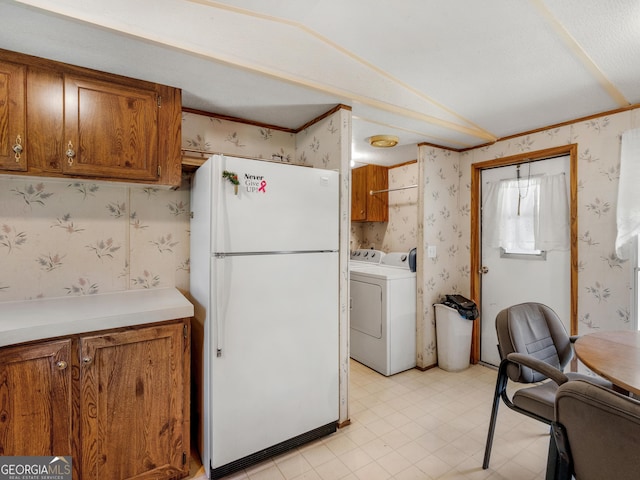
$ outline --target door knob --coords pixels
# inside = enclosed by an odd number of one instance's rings
[[[479,271],[480,274],[487,274],[489,271],[488,267],[484,266],[483,265]]]
[[[66,151],[67,161],[69,166],[72,166],[74,162],[74,158],[76,154],[71,141],[69,141],[68,144],[68,148]]]
[[[21,136],[19,134],[16,138],[15,144],[13,145],[12,149],[15,155],[14,156],[16,162],[20,161],[21,154],[23,151]]]

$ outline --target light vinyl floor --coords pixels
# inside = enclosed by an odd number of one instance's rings
[[[497,426],[489,469],[483,471],[482,464],[497,370],[478,365],[456,373],[434,368],[423,372],[413,369],[387,378],[352,360],[349,397],[351,424],[326,437],[227,477],[224,480],[389,480],[475,479],[480,480],[544,480],[549,437],[549,427],[525,416],[514,412],[501,403],[498,415]],[[196,455],[192,460],[190,480],[206,480],[205,471]]]

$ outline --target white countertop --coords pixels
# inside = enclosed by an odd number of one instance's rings
[[[25,342],[61,336],[151,323],[174,319],[193,317],[193,306],[176,288],[162,288],[160,289],[143,289],[92,295],[48,298],[25,301],[15,301],[0,303],[0,347]]]

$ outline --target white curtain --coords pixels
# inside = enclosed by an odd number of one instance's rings
[[[568,250],[570,245],[570,228],[569,205],[564,174],[547,176],[539,176],[517,180],[504,180],[496,182],[488,182],[485,187],[487,190],[483,207],[483,234],[489,247],[502,247],[508,250]]]
[[[621,146],[620,173],[616,218],[617,222],[617,235],[615,244],[616,254],[620,259],[628,259],[629,250],[625,247],[628,241],[640,233],[640,129],[635,129],[623,133]]]

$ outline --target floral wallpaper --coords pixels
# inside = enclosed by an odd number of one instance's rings
[[[387,252],[407,252],[417,246],[418,190],[418,162],[413,162],[389,168],[389,189],[399,188],[416,184],[416,188],[407,189],[389,192],[389,222],[355,222],[351,224],[351,239],[350,246],[352,250],[359,248],[373,248]]]
[[[189,191],[185,188],[170,190],[113,183],[24,177],[0,176],[0,301],[20,300],[71,295],[88,295],[139,288],[176,287],[186,291],[189,285],[189,250],[188,241],[189,219]]]
[[[632,322],[630,318],[633,265],[616,257],[615,252],[617,187],[619,175],[620,137],[625,130],[640,127],[640,111],[636,109],[516,137],[487,146],[460,153],[424,146],[420,147],[419,161],[421,193],[418,218],[419,251],[423,260],[419,265],[418,309],[424,317],[418,321],[418,365],[424,368],[436,364],[437,358],[435,339],[435,324],[432,304],[438,302],[443,294],[455,292],[468,296],[470,287],[470,182],[471,164],[536,150],[576,143],[578,147],[578,306],[579,335],[599,330],[622,330],[631,328]],[[431,260],[426,254],[428,245],[436,246],[437,256]]]
[[[418,313],[417,326],[417,366],[428,367],[437,364],[434,304],[440,302],[444,294],[459,293],[468,296],[469,286],[469,208],[470,198],[465,201],[465,190],[469,192],[469,180],[465,179],[460,167],[460,154],[447,150],[422,146],[419,150],[419,179],[421,199],[418,210],[418,257],[417,274],[418,282],[417,309]],[[436,247],[436,257],[429,258],[426,251],[429,246]]]
[[[188,112],[182,112],[182,148],[187,151],[187,155],[194,155],[189,151],[207,152],[211,154],[220,153],[232,156],[238,156],[271,160],[277,160],[289,163],[295,161],[296,153],[296,134],[279,130],[244,123],[236,122],[212,116],[201,115]]]

